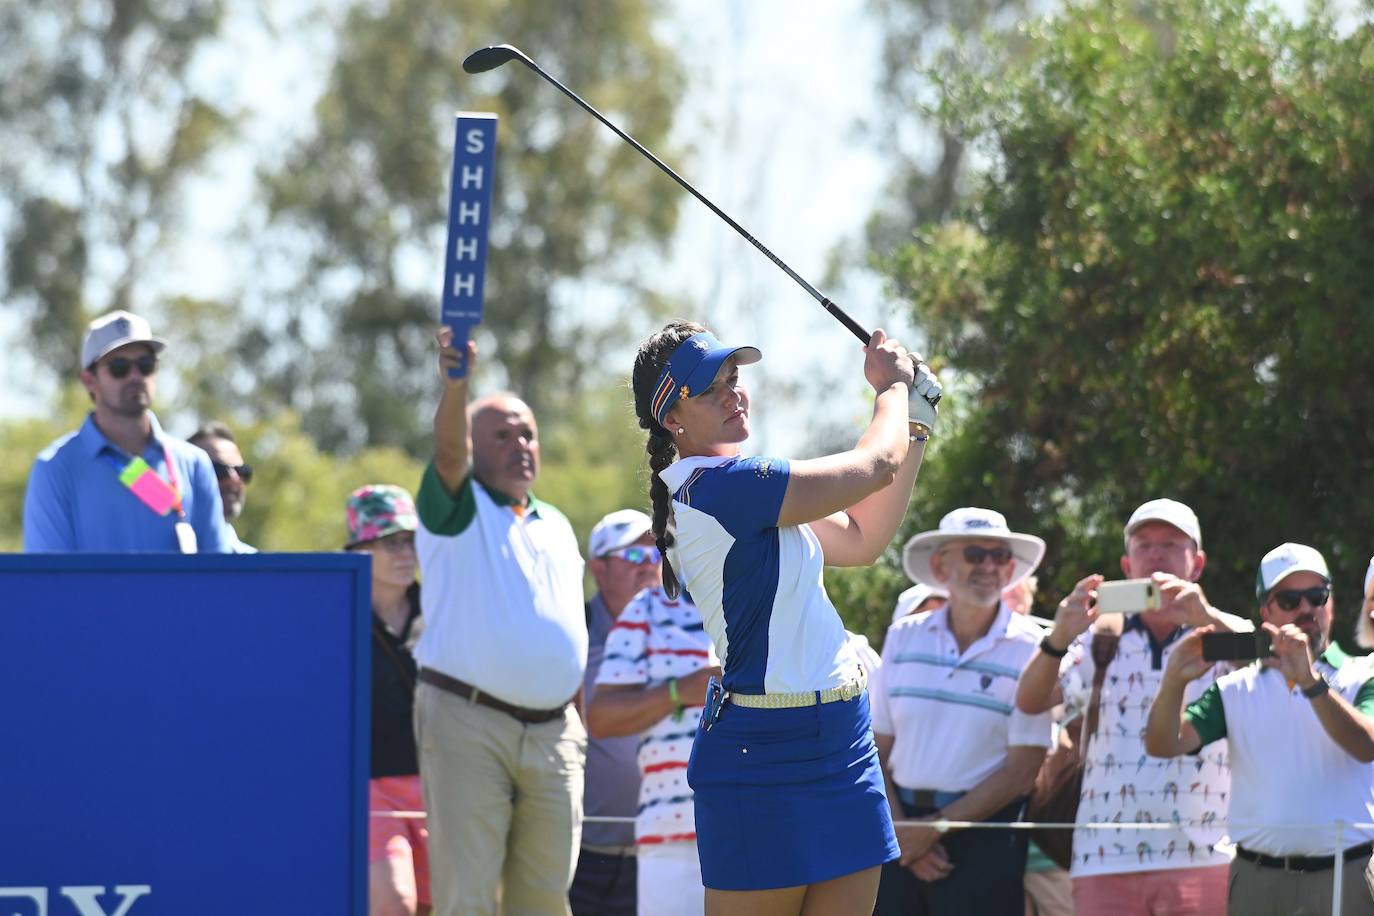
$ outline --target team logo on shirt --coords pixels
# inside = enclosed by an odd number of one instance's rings
[[[756,475],[761,478],[766,478],[770,476],[771,472],[771,462],[768,460],[760,460],[756,466]]]
[[[991,685],[994,679],[992,675],[988,674],[983,674],[980,678],[980,689],[986,691]]]

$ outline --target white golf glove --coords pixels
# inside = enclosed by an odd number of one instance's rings
[[[924,427],[927,433],[933,433],[937,419],[937,406],[942,394],[942,386],[934,373],[921,359],[919,355],[913,354],[917,369],[914,381],[911,387],[909,399],[909,418],[911,423],[920,427]]]

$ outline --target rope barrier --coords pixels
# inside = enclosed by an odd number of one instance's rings
[[[1087,822],[1082,824],[1070,823],[1018,821],[1014,822],[986,822],[940,820],[894,820],[894,826],[932,826],[939,830],[996,829],[1030,830],[1035,829],[1073,829],[1110,831],[1135,830],[1174,830],[1183,828],[1170,822]],[[1217,821],[1217,827],[1278,827],[1288,829],[1309,829],[1336,828],[1338,839],[1348,830],[1361,830],[1374,831],[1374,823],[1326,822],[1291,824]],[[636,818],[623,816],[583,816],[583,823],[616,824],[634,825]],[[371,817],[410,819],[424,819],[426,815],[421,811],[372,811]]]

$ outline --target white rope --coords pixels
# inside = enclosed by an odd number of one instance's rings
[[[939,819],[935,820],[894,820],[894,826],[931,826],[939,830],[998,829],[1030,830],[1034,829],[1097,830],[1103,831],[1142,830],[1160,831],[1182,829],[1180,825],[1167,822],[1107,822],[1065,823],[1021,821],[1013,822],[977,822]],[[1284,829],[1311,829],[1336,828],[1338,843],[1343,843],[1345,830],[1363,830],[1374,831],[1374,823],[1349,823],[1341,821],[1297,824],[1281,823],[1239,822],[1231,823],[1218,820],[1217,826],[1258,827],[1276,827]],[[618,824],[634,825],[636,818],[623,816],[584,816],[583,823]],[[421,811],[371,811],[371,817],[410,819],[424,819],[426,815]]]

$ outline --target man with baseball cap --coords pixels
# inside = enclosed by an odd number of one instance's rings
[[[658,583],[660,557],[654,545],[651,518],[639,510],[621,509],[604,516],[593,528],[588,541],[588,567],[598,591],[586,605],[589,649],[583,691],[589,705],[606,650],[607,637],[632,596]],[[636,904],[636,868],[634,828],[629,824],[592,823],[584,825],[577,869],[568,895],[574,916],[597,913],[634,915]],[[588,743],[583,812],[589,817],[634,817],[637,811],[640,776],[637,759],[639,738],[638,734],[614,737],[590,737]]]
[[[574,914],[649,913],[675,916],[701,913],[706,901],[696,843],[693,793],[684,778],[710,677],[722,674],[700,612],[685,595],[670,599],[660,584],[659,557],[648,516],[626,510],[611,515],[592,534],[592,550],[607,558],[608,567],[598,572],[598,560],[588,562],[608,607],[623,593],[608,587],[619,565],[639,563],[631,569],[650,581],[619,610],[605,640],[605,650],[589,677],[587,715],[592,744],[618,745],[626,751],[631,768],[616,791],[634,790],[612,814],[628,814],[636,819],[629,837],[637,854],[626,860],[633,877],[627,906],[620,900],[595,908],[589,895],[573,899]],[[592,815],[593,783],[608,777],[594,771],[595,758],[589,750],[587,815]],[[631,520],[615,538],[598,539],[598,532],[613,519]],[[584,830],[583,861],[588,857],[591,826]],[[640,534],[629,546],[607,549],[634,533]],[[592,638],[595,643],[600,627],[592,623]]]
[[[33,466],[25,499],[23,533],[26,552],[146,552],[225,553],[221,501],[210,459],[203,451],[164,432],[151,410],[159,355],[167,344],[153,335],[147,320],[126,311],[114,311],[90,322],[82,345],[80,378],[94,407],[80,429],[55,441],[39,454]]]
[[[1345,827],[1338,837],[1337,823],[1371,823],[1374,813],[1374,671],[1362,660],[1351,660],[1329,642],[1332,616],[1331,578],[1323,555],[1309,546],[1287,542],[1265,554],[1255,584],[1262,627],[1273,648],[1256,662],[1219,678],[1197,699],[1187,703],[1185,687],[1214,666],[1205,656],[1204,643],[1210,627],[1184,637],[1170,659],[1159,693],[1150,712],[1145,740],[1148,752],[1163,759],[1197,754],[1210,744],[1225,738],[1233,771],[1228,830],[1237,847],[1230,873],[1228,912],[1235,914],[1333,913],[1333,874],[1337,856],[1342,860],[1341,914],[1374,914],[1370,885],[1373,831]]]
[[[1003,603],[1002,592],[1034,572],[1046,547],[1039,537],[1012,532],[1000,512],[979,508],[960,508],[944,516],[938,529],[914,536],[903,549],[903,566],[913,581],[949,591],[948,607],[901,618],[889,628],[883,647],[881,684],[872,694],[874,736],[883,763],[894,820],[1017,821],[1052,738],[1049,713],[1026,715],[1013,706],[1017,677],[1041,638],[1041,628]],[[962,914],[966,913],[1022,915],[1027,844],[1025,832],[982,829],[947,833],[933,826],[896,827],[902,857],[883,867],[876,913]]]
[[[1074,832],[1070,870],[1075,907],[1080,912],[1110,912],[1116,914],[1219,913],[1225,910],[1227,855],[1212,848],[1226,833],[1214,812],[1231,788],[1225,753],[1218,748],[1187,764],[1149,759],[1141,736],[1148,710],[1159,688],[1164,667],[1183,635],[1201,626],[1237,631],[1254,628],[1245,621],[1211,607],[1197,581],[1206,565],[1200,523],[1191,508],[1173,499],[1154,499],[1139,505],[1126,522],[1120,568],[1126,579],[1151,579],[1160,597],[1159,607],[1125,615],[1098,615],[1095,599],[1105,577],[1095,574],[1084,577],[1059,605],[1053,625],[1022,675],[1017,696],[1017,707],[1030,713],[1048,710],[1066,699],[1097,727],[1086,739],[1086,759],[1077,822],[1172,822],[1173,830],[1123,830],[1109,835],[1081,828]],[[1228,668],[1218,664],[1192,690],[1191,699]]]

